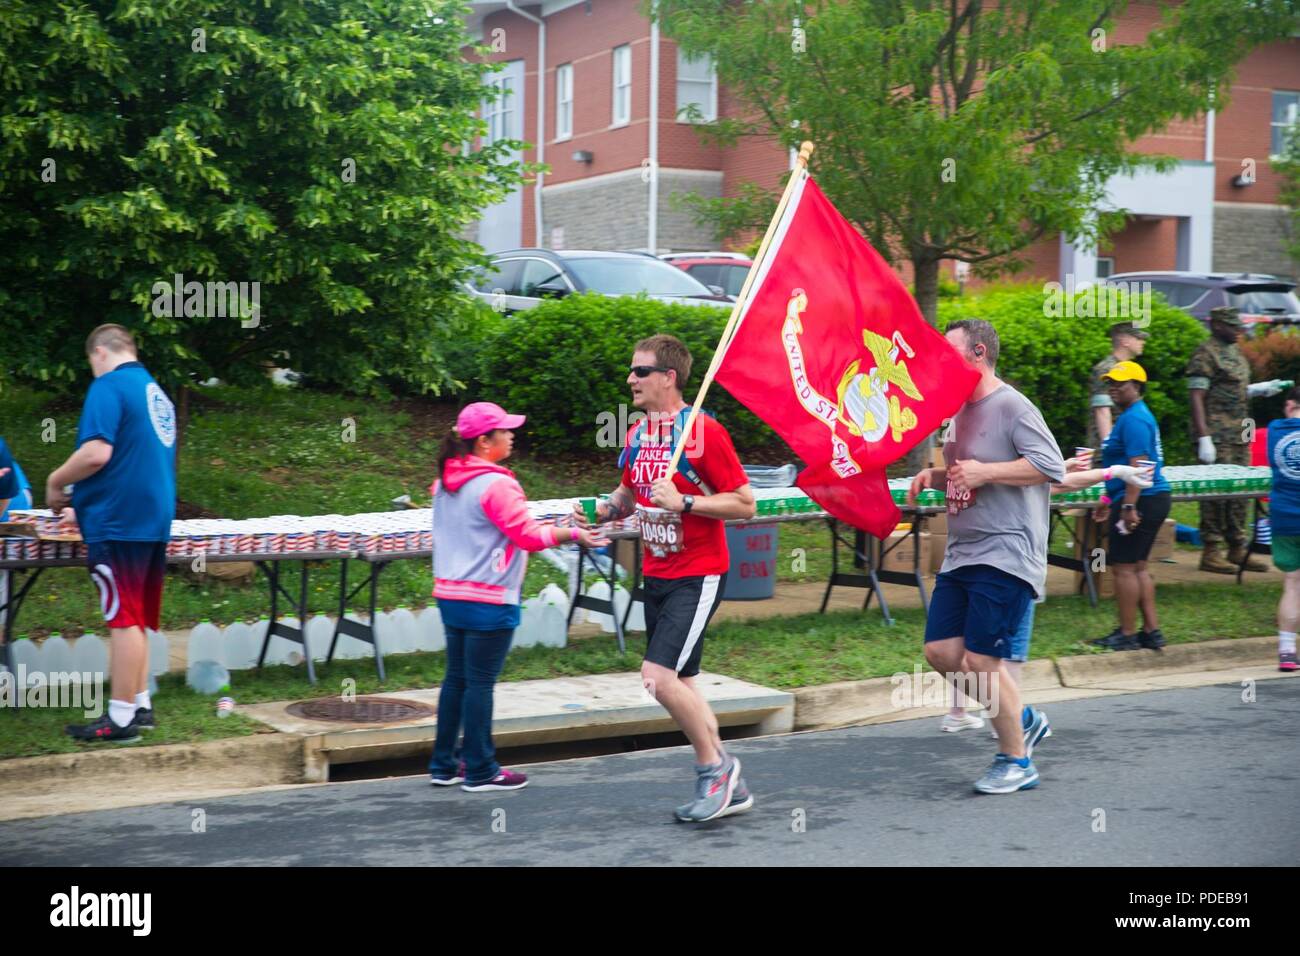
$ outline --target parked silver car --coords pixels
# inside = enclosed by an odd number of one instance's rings
[[[732,300],[704,285],[681,270],[649,254],[572,250],[519,249],[494,254],[490,268],[467,283],[470,292],[499,311],[511,312],[534,307],[544,299],[559,298],[572,293],[593,291],[604,295],[617,296],[644,294],[652,299],[715,307],[727,307]]]

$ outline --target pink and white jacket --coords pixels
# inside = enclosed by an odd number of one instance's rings
[[[448,460],[443,477],[433,485],[433,538],[434,598],[470,601],[497,605],[518,604],[527,562],[527,552],[544,550],[557,544],[557,528],[537,522],[528,513],[524,491],[511,471],[475,456]]]

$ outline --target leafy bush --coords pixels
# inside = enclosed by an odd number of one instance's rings
[[[464,307],[454,312],[441,324],[435,340],[435,348],[451,382],[448,391],[455,396],[467,395],[476,387],[472,384],[483,380],[483,359],[488,346],[506,332],[512,325],[511,317],[495,311],[486,303],[478,299],[472,299]]]
[[[490,400],[529,416],[522,439],[539,447],[557,451],[590,451],[599,444],[602,426],[615,421],[612,436],[621,440],[623,422],[633,413],[626,381],[628,360],[636,340],[662,331],[676,335],[690,347],[695,363],[684,396],[693,400],[728,315],[725,311],[630,297],[611,298],[590,294],[546,302],[534,309],[505,318],[482,306],[450,327],[446,362],[465,387],[465,400]],[[1115,317],[1053,318],[1045,314],[1043,289],[1021,285],[940,301],[939,328],[959,318],[986,318],[998,329],[1002,343],[999,372],[1040,407],[1051,430],[1066,451],[1085,440],[1089,410],[1087,390],[1091,367],[1110,351],[1107,331]],[[1190,420],[1184,373],[1190,353],[1206,334],[1200,322],[1156,297],[1152,304],[1147,347],[1140,361],[1150,377],[1146,400],[1160,424],[1167,459],[1172,462],[1193,461],[1188,424]],[[765,446],[776,439],[770,430],[715,383],[705,405],[724,423],[741,449]]]
[[[462,367],[473,369],[466,392],[472,400],[490,400],[529,417],[522,436],[531,443],[546,450],[584,452],[600,446],[601,428],[612,419],[614,441],[622,441],[622,424],[635,412],[626,382],[628,364],[636,341],[657,333],[674,334],[688,346],[693,358],[692,372],[684,390],[686,401],[693,401],[726,322],[729,311],[630,297],[611,298],[592,293],[550,301],[504,320],[499,332],[479,339],[478,360]],[[752,448],[774,441],[774,433],[716,384],[711,386],[704,406],[725,425],[739,449]]]
[[[1076,317],[1086,292],[1075,294],[1075,317],[1050,317],[1046,308],[1043,289],[1024,286],[939,301],[938,328],[962,318],[983,318],[997,328],[1001,342],[998,375],[1013,384],[1040,408],[1050,429],[1066,452],[1086,440],[1089,378],[1092,366],[1111,351],[1107,328],[1120,319],[1112,312],[1102,317]],[[1159,423],[1166,459],[1172,463],[1193,461],[1189,424],[1190,414],[1184,372],[1191,352],[1207,335],[1199,321],[1155,295],[1152,302],[1147,345],[1139,361],[1149,376],[1145,400]]]

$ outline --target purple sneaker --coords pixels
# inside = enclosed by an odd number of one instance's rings
[[[465,776],[465,762],[461,761],[454,775],[446,776],[431,773],[431,784],[435,786],[453,786],[464,782]]]
[[[502,768],[497,775],[489,780],[478,783],[466,782],[462,784],[462,789],[467,792],[511,790],[521,789],[527,785],[529,778],[524,774]]]

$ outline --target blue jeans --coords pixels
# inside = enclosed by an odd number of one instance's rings
[[[491,736],[494,685],[502,669],[513,638],[514,630],[474,631],[445,625],[447,668],[440,692],[435,744],[429,767],[431,773],[440,776],[454,776],[460,759],[466,763],[466,781],[473,783],[485,782],[496,776],[500,770]],[[456,746],[462,727],[464,735],[462,749]]]

